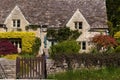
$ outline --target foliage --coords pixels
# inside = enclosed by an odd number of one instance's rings
[[[49,39],[53,38],[51,39],[55,39],[57,35],[57,31],[53,29],[47,29],[47,36]]]
[[[68,54],[74,53],[78,53],[80,49],[80,47],[78,43],[76,41],[72,40],[73,41],[64,41],[55,45],[54,44],[51,48],[51,54],[50,52],[51,55],[63,53]]]
[[[119,37],[120,39],[120,31],[119,31],[115,33],[114,37],[118,39]]]
[[[13,38],[20,38],[22,41],[22,51],[25,52],[32,52],[32,46],[35,40],[35,33],[31,32],[0,32],[0,37],[1,39],[4,38],[8,39]]]
[[[115,50],[115,52],[120,52],[120,46],[117,46]]]
[[[48,29],[47,37],[49,38],[53,37],[51,38],[58,40],[56,41],[61,42],[67,40],[75,40],[79,37],[81,33],[79,32],[78,31],[78,30],[73,31],[68,28],[69,27],[63,27],[65,28],[61,28],[57,30],[52,29]]]
[[[115,37],[118,44],[119,46],[120,44],[120,31],[119,31],[115,33],[114,37]]]
[[[68,54],[70,55],[64,54],[58,54],[54,55],[53,61],[54,60],[55,61],[55,65],[58,66],[62,67],[63,69],[64,64],[62,63],[66,63],[67,65],[68,66],[64,69],[72,70],[70,69],[75,69],[80,67],[80,69],[82,64],[84,67],[85,68],[90,68],[94,66],[95,67],[100,68],[104,66],[105,67],[120,67],[120,59],[119,61],[120,57],[120,53],[110,53],[112,54],[108,53],[103,53],[105,54],[102,53],[100,54]],[[75,66],[76,64],[80,65],[76,67]]]
[[[53,45],[51,48],[51,53],[50,54],[51,58],[55,60],[56,56],[59,56],[57,57],[59,61],[60,60],[63,60],[61,61],[60,62],[64,61],[64,58],[66,60],[68,65],[68,69],[72,69],[71,64],[71,57],[69,55],[78,53],[80,49],[79,43],[78,45],[76,41],[63,41],[63,42],[56,44],[58,45]],[[61,58],[62,58],[63,59],[61,59]],[[57,60],[56,59],[56,61],[57,61]]]
[[[21,57],[17,54],[12,54],[4,56],[4,58],[12,60],[16,60],[17,57]]]
[[[41,27],[38,25],[29,25],[24,28],[27,30],[31,29],[34,30],[38,30],[36,29]]]
[[[115,53],[115,49],[112,47],[108,47],[108,49],[104,52],[107,53]]]
[[[119,6],[120,0],[115,0],[117,1],[111,0],[106,0],[107,11],[108,21],[111,22],[112,25],[110,29],[111,29],[110,32],[111,35],[114,35],[115,32],[120,31],[120,14],[119,16],[120,10],[120,4]]]
[[[78,31],[79,30],[77,30],[71,31],[72,35],[70,37],[70,39],[75,40],[83,33]]]
[[[56,39],[60,42],[66,40],[68,40],[70,35],[71,35],[71,32],[69,28],[60,28],[58,31]]]
[[[17,47],[16,47],[8,40],[0,40],[0,55],[6,55],[12,53],[17,53],[18,51],[17,52]]]
[[[92,47],[91,46],[90,53],[95,54],[99,53],[99,52],[96,48]]]
[[[41,42],[40,38],[37,37],[36,36],[35,41],[32,47],[32,51],[35,55],[38,54],[39,49],[41,44]]]
[[[120,68],[113,67],[109,68],[110,67],[104,67],[106,68],[94,69],[82,69],[72,70],[65,72],[58,73],[51,75],[48,76],[48,80],[49,79],[64,80],[62,79],[67,80],[119,80],[120,78],[120,74],[119,76],[120,70]]]
[[[34,58],[38,55],[36,53],[30,52],[23,52],[19,54],[22,58]]]
[[[109,28],[108,27],[109,33],[112,37],[113,36],[115,32],[115,28],[113,28],[113,23],[109,21],[108,20],[107,24]]]
[[[97,35],[92,38],[92,42],[95,43],[96,46],[98,51],[102,49],[102,48],[109,49],[107,48],[112,47],[117,46],[117,42],[116,41],[113,37],[106,35]]]

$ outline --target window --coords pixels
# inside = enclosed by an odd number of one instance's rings
[[[15,20],[13,20],[13,27],[15,27],[16,23],[15,25]]]
[[[8,39],[10,40],[12,44],[18,48],[22,48],[22,44],[21,41],[22,43],[21,39],[17,38],[12,38]]]
[[[79,29],[82,29],[82,22],[79,22]]]
[[[77,30],[77,22],[75,22],[75,27]]]
[[[16,28],[20,27],[20,19],[13,19],[13,27],[17,27]]]
[[[82,43],[82,50],[86,50],[86,42],[84,40]]]
[[[78,29],[82,29],[82,22],[75,22],[74,25],[75,23],[75,28]]]
[[[17,20],[17,27],[20,27],[20,20]]]

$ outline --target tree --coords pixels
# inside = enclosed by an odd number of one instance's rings
[[[4,55],[16,53],[19,51],[17,51],[17,47],[15,47],[9,40],[0,40],[0,55]]]
[[[120,1],[120,0],[115,0],[117,1],[111,0],[106,0],[107,12],[109,24],[110,22],[112,25],[113,26],[108,25],[110,29],[110,34],[113,36],[115,32],[119,31],[120,29],[120,14],[119,16],[120,10],[120,3],[119,5]],[[111,29],[112,29],[112,30],[111,31]]]
[[[93,37],[92,40],[92,41],[95,45],[98,51],[100,51],[102,48],[107,49],[110,47],[114,47],[117,46],[117,42],[116,41],[113,37],[106,35],[97,35]]]

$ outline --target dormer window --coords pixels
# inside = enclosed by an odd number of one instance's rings
[[[13,19],[13,27],[18,28],[20,27],[20,19]]]
[[[76,22],[74,23],[75,25],[75,29],[82,29],[82,22]]]

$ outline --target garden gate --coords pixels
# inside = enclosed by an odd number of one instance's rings
[[[16,63],[16,78],[19,79],[43,79],[47,77],[46,67],[46,63],[45,56],[41,56],[43,57],[31,58],[17,58]]]

